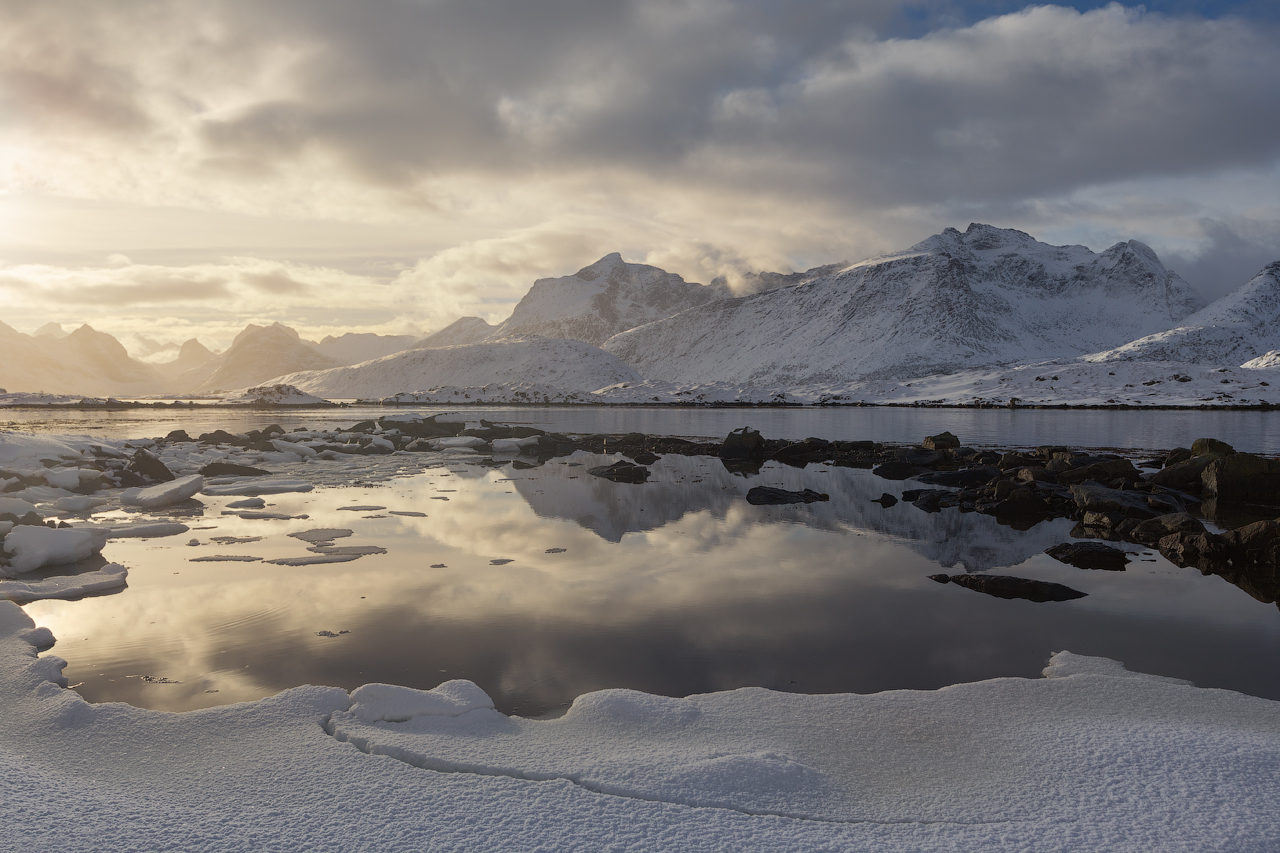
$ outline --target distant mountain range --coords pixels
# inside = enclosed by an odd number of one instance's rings
[[[853,264],[841,263],[794,273],[752,273],[740,285],[737,297],[722,279],[703,286],[652,266],[626,262],[615,252],[567,277],[539,279],[501,325],[467,316],[425,338],[352,334],[312,343],[284,325],[248,326],[224,353],[213,353],[193,339],[182,346],[175,361],[150,365],[131,359],[117,340],[85,326],[68,334],[53,323],[28,336],[0,323],[0,387],[91,395],[212,393],[283,381],[320,396],[375,397],[440,388],[531,386],[581,392],[655,382],[677,386],[782,388],[892,383],[951,374],[1035,364],[1180,363],[1268,369],[1280,368],[1280,262],[1272,264],[1236,291],[1205,307],[1193,289],[1142,243],[1129,240],[1096,254],[1084,246],[1050,246],[1019,231],[972,223],[965,232],[949,228],[909,249]]]

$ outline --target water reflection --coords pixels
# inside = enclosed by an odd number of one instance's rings
[[[86,697],[175,710],[253,699],[305,682],[353,687],[376,680],[426,688],[453,677],[475,680],[507,711],[533,715],[557,709],[588,690],[621,686],[677,696],[752,685],[812,693],[934,687],[992,676],[1035,676],[1051,652],[1063,649],[1120,658],[1133,668],[1279,698],[1280,617],[1229,584],[1149,555],[1122,572],[1086,572],[1060,564],[1040,552],[1067,538],[1070,522],[1047,522],[1023,534],[979,514],[925,513],[905,502],[885,510],[870,499],[903,488],[864,471],[816,466],[800,469],[768,465],[755,477],[734,477],[716,459],[665,457],[645,485],[616,484],[587,475],[586,468],[615,458],[580,454],[532,470],[490,469],[457,462],[379,484],[273,496],[268,509],[309,519],[249,520],[219,514],[227,498],[205,498],[204,515],[191,517],[192,533],[164,540],[113,540],[105,556],[131,567],[130,589],[109,598],[33,603],[26,609],[60,639],[55,653],[71,661],[67,674]],[[1078,601],[1042,604],[999,600],[928,580],[929,573],[992,569],[1078,588],[1089,595]],[[349,528],[341,544],[388,549],[349,563],[296,567],[247,563],[191,563],[188,558],[216,554],[274,557],[304,556],[308,543],[285,535],[319,527]],[[755,484],[827,492],[831,502],[799,506],[751,507],[742,496]],[[214,537],[265,537],[259,541],[217,545]],[[343,511],[340,507],[382,505],[386,511]],[[426,517],[394,516],[391,511],[424,512]]]

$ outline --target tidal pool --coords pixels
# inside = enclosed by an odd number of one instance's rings
[[[998,676],[1034,677],[1057,650],[1116,658],[1135,669],[1280,700],[1280,612],[1219,578],[1176,567],[1155,553],[1129,544],[1133,559],[1124,572],[1080,571],[1046,556],[1043,549],[1070,539],[1071,521],[1053,520],[1020,532],[978,513],[927,513],[905,502],[884,510],[871,499],[912,487],[859,470],[812,464],[803,470],[769,463],[755,476],[732,475],[716,458],[666,456],[654,464],[648,484],[617,484],[590,475],[587,470],[620,457],[579,453],[533,468],[478,466],[474,457],[432,455],[361,458],[349,463],[307,463],[285,473],[330,483],[311,492],[267,496],[264,511],[307,519],[255,519],[223,514],[236,497],[208,497],[175,511],[193,530],[165,539],[111,541],[103,556],[130,567],[129,586],[118,594],[25,605],[36,624],[52,628],[69,679],[86,698],[177,711],[250,700],[307,682],[351,688],[374,681],[429,688],[454,677],[477,682],[504,712],[532,716],[555,713],[584,692],[617,686],[674,696],[752,686],[807,693],[926,689]],[[1088,595],[1068,603],[1004,600],[927,578],[932,573],[1006,574],[1061,583]],[[266,560],[311,555],[308,542],[288,535],[318,528],[350,529],[334,545],[387,549],[349,562],[301,566],[271,565]],[[750,506],[743,497],[755,484],[824,492],[830,501],[796,506]],[[249,562],[192,562],[209,555],[262,559]]]

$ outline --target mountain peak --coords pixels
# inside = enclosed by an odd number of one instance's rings
[[[619,252],[612,252],[600,258],[600,259],[575,273],[575,277],[585,281],[591,281],[602,277],[619,266],[627,266]]]

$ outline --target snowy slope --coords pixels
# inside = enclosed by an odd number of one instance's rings
[[[157,363],[153,365],[158,372],[167,379],[172,379],[192,370],[197,369],[214,361],[218,356],[193,337],[183,343],[176,358],[172,361]]]
[[[526,336],[452,347],[410,350],[354,366],[282,375],[273,382],[292,385],[306,392],[329,398],[383,396],[444,386],[514,385],[532,382],[544,383],[560,389],[590,391],[618,382],[639,382],[639,375],[615,357],[583,342]]]
[[[38,336],[25,335],[0,322],[0,386],[11,392],[26,391],[91,395],[115,395],[148,394],[156,390],[161,376],[150,366],[130,358],[124,347],[112,336],[85,325],[68,334],[58,335],[49,330]]]
[[[679,276],[649,265],[626,263],[618,253],[613,253],[570,276],[538,280],[515,308],[512,315],[492,335],[493,339],[530,334],[584,341],[597,346],[618,333],[730,295],[728,288],[722,284],[704,285],[687,282]]]
[[[1183,320],[1177,327],[1146,336],[1113,349],[1090,356],[1090,360],[1102,362],[1123,361],[1175,361],[1238,365],[1280,348],[1280,260],[1267,266],[1243,286]]]
[[[200,392],[243,388],[263,384],[283,373],[307,370],[321,370],[335,366],[334,360],[316,351],[313,345],[302,341],[296,331],[277,322],[267,327],[250,325],[237,336],[232,345],[218,360],[216,370],[189,390]]]
[[[780,385],[837,382],[860,378],[904,378],[988,365],[1033,361],[1095,352],[1170,327],[1200,306],[1188,283],[1165,269],[1150,248],[1131,240],[1097,254],[1082,246],[1056,247],[1041,243],[1021,232],[974,224],[963,234],[951,228],[905,251],[865,261],[807,283],[714,302],[613,337],[604,346],[650,379],[683,382],[723,382]]]
[[[497,328],[479,317],[463,317],[444,328],[424,338],[413,345],[414,349],[436,348],[476,343],[492,336]]]
[[[402,351],[419,339],[414,335],[381,335],[369,333],[348,333],[339,337],[327,336],[314,347],[316,351],[332,360],[339,365],[349,365],[356,364]]]

